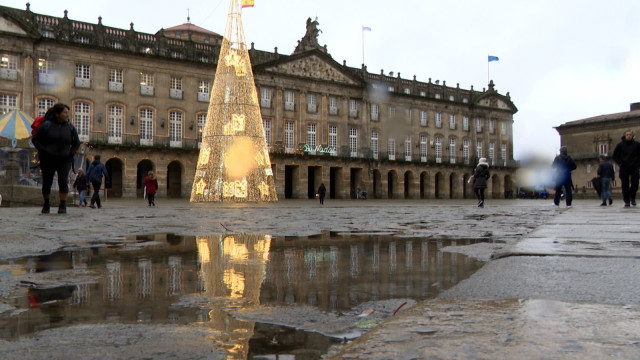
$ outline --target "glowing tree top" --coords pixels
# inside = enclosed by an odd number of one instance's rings
[[[225,33],[217,66],[212,93],[208,109],[207,119],[203,132],[201,147],[191,194],[191,202],[233,201],[237,202],[252,201],[277,201],[275,186],[268,150],[264,134],[259,104],[241,19],[241,9],[237,0],[231,0]]]

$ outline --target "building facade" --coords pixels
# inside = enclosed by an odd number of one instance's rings
[[[615,113],[603,115],[567,122],[555,128],[559,134],[562,146],[567,146],[569,153],[576,162],[577,168],[572,174],[573,181],[579,192],[591,195],[595,194],[591,180],[597,176],[597,171],[600,155],[612,156],[615,147],[622,140],[625,130],[631,129],[637,133],[640,129],[640,103],[632,103],[628,112]],[[619,169],[613,160],[610,160],[614,166],[616,177],[612,181],[612,192],[621,193],[617,176]]]
[[[370,198],[464,198],[474,196],[468,180],[479,157],[487,157],[493,174],[487,192],[494,197],[501,197],[514,189],[516,164],[513,160],[513,115],[518,111],[509,96],[497,92],[492,81],[483,91],[447,86],[446,82],[406,79],[392,73],[370,73],[365,66],[355,68],[336,62],[325,47],[318,44],[316,26],[308,21],[307,32],[292,55],[257,50],[251,43],[250,54],[277,191],[279,198],[313,198],[320,183],[324,183],[331,198],[353,198],[365,190]],[[33,13],[27,4],[26,11],[0,6],[0,114],[16,107],[34,116],[42,115],[54,103],[61,102],[71,106],[71,119],[92,154],[101,154],[112,180],[107,184],[109,197],[138,197],[142,195],[141,182],[148,170],[155,169],[160,185],[157,196],[186,197],[190,194],[222,37],[218,34],[188,23],[149,34],[116,28],[72,20],[65,15],[61,18]]]

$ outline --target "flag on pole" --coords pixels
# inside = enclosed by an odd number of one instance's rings
[[[249,7],[253,7],[254,5],[254,0],[242,0],[242,8]]]
[[[489,55],[488,58],[488,62],[497,61],[499,61],[499,57],[495,56],[493,56]]]
[[[371,31],[371,27],[363,26],[362,27],[362,31]]]

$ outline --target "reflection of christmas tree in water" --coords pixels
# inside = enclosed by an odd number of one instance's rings
[[[237,0],[231,0],[225,33],[217,66],[212,93],[191,195],[191,202],[224,201],[278,201],[268,152],[263,130],[259,104],[242,26],[240,7]]]

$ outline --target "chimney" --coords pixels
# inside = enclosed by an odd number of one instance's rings
[[[638,103],[631,103],[630,106],[630,111],[639,110],[640,110],[640,102],[636,102]]]

